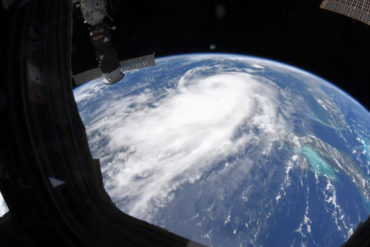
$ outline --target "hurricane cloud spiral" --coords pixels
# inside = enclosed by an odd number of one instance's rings
[[[110,121],[104,118],[90,126],[90,131],[99,130],[101,135],[106,135],[108,140],[107,147],[111,152],[111,157],[105,156],[110,162],[102,169],[107,178],[105,185],[112,197],[119,198],[118,204],[131,214],[138,217],[150,219],[151,214],[159,207],[171,199],[171,194],[183,184],[189,182],[191,183],[201,178],[202,173],[218,161],[238,152],[255,137],[254,133],[237,135],[238,129],[244,125],[255,126],[262,133],[271,137],[262,139],[272,141],[281,135],[286,125],[276,110],[278,90],[268,80],[244,73],[224,73],[203,77],[194,76],[199,72],[198,68],[185,73],[179,80],[176,88],[167,92],[165,96],[153,106],[149,103],[153,100],[152,92],[147,90],[136,96],[121,99],[109,106],[107,115],[115,115],[114,120]]]

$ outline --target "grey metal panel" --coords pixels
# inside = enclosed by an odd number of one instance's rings
[[[362,22],[368,25],[370,25],[370,0],[324,0],[321,5],[320,7],[323,9],[329,10],[352,18]]]

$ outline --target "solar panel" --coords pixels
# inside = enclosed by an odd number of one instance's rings
[[[126,72],[130,71],[147,67],[155,66],[155,53],[148,55],[130,59],[125,60],[120,62],[121,66],[121,70],[122,72]],[[77,86],[102,76],[102,72],[99,68],[95,68],[75,75],[73,75],[74,80]]]
[[[324,0],[320,6],[323,10],[324,9],[338,13],[352,18],[362,22],[368,25],[370,25],[370,0]]]
[[[143,68],[148,67],[155,66],[155,64],[154,53],[152,54],[135,58],[131,59],[128,59],[121,62],[122,70],[124,72]]]
[[[102,76],[102,73],[100,69],[99,68],[95,68],[75,75],[73,75],[73,78],[76,84],[76,86],[80,85],[86,82],[88,82],[92,80]]]

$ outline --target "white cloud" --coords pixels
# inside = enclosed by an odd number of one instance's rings
[[[80,102],[80,101],[89,99],[90,98],[95,97],[97,90],[98,92],[101,88],[101,83],[102,85],[103,81],[102,77],[98,77],[100,78],[95,79],[90,82],[85,84],[78,87],[74,90],[74,95],[76,102]],[[90,89],[93,88],[93,90]]]
[[[109,102],[109,107],[103,106],[106,117],[98,119],[86,130],[90,132],[99,130],[99,138],[90,138],[90,145],[104,137],[109,141],[104,148],[106,157],[98,157],[108,161],[102,168],[106,181],[105,186],[111,196],[121,209],[137,217],[149,219],[151,214],[155,212],[156,208],[162,206],[171,199],[172,193],[184,183],[197,181],[205,170],[210,169],[212,165],[239,151],[257,137],[254,133],[235,133],[243,125],[249,128],[258,127],[260,133],[272,136],[268,138],[261,138],[260,142],[267,141],[271,142],[279,138],[279,133],[283,132],[285,124],[277,113],[277,98],[278,90],[268,80],[243,73],[224,73],[203,78],[196,75],[199,69],[184,74],[175,89],[168,91],[166,96],[155,103],[154,107],[148,107],[148,103],[154,103],[153,95],[149,89],[140,94]],[[267,149],[272,145],[265,145]]]

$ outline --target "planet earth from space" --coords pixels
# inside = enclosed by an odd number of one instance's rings
[[[122,81],[112,85],[104,85],[102,77],[75,88],[74,93],[81,117],[85,125],[93,158],[100,159],[105,188],[116,206],[125,213],[165,228],[170,231],[207,245],[216,247],[235,246],[339,246],[353,233],[359,223],[367,218],[370,213],[370,113],[351,97],[330,83],[312,74],[288,65],[256,57],[226,54],[189,54],[156,59],[156,66],[126,73]]]

